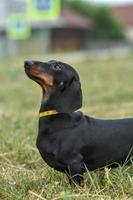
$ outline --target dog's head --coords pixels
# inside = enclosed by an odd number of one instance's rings
[[[45,62],[47,63],[36,61],[25,61],[24,66],[25,67],[25,71],[29,78],[30,78],[36,82],[42,87],[43,91],[43,102],[45,105],[49,105],[49,108],[51,105],[51,109],[55,109],[59,112],[69,113],[74,111],[78,109],[82,106],[82,95],[81,86],[78,74],[70,65],[60,62],[52,60],[53,61]]]

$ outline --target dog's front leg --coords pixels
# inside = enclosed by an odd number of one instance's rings
[[[68,171],[67,170],[68,174],[69,182],[72,186],[73,184],[76,185],[74,184],[78,185],[83,186],[83,164],[79,162],[73,161],[71,161],[68,165],[67,167]]]

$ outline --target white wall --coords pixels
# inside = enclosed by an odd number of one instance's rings
[[[7,22],[7,13],[8,15],[7,10],[7,0],[0,0],[0,28],[3,27],[5,27]]]
[[[133,27],[130,27],[126,28],[126,36],[128,40],[133,42]]]

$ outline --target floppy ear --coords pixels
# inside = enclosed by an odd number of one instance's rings
[[[82,104],[82,96],[81,85],[79,79],[77,77],[73,77],[70,81],[66,83],[62,83],[61,85],[61,89],[60,94],[58,97],[58,99],[56,103],[56,110],[59,112],[66,113],[70,113],[77,110],[77,109],[81,108]]]

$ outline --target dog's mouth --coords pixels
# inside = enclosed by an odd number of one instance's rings
[[[53,76],[45,72],[43,68],[43,71],[40,65],[39,67],[39,65],[34,63],[34,61],[25,61],[24,65],[25,71],[29,78],[33,80],[39,84],[42,88],[45,94],[46,93],[48,94],[51,90],[53,86],[54,83]]]

